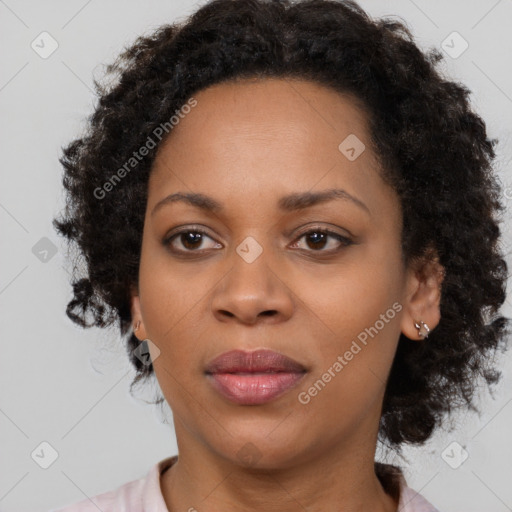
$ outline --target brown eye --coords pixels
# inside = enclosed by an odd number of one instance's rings
[[[307,249],[310,249],[314,252],[334,252],[338,250],[342,247],[351,245],[353,243],[350,239],[330,230],[322,229],[313,229],[302,234],[297,240],[306,239]],[[326,249],[324,248],[329,246],[329,239],[333,239],[337,241],[337,243],[331,244],[330,248]]]
[[[317,249],[323,249],[326,245],[327,240],[329,236],[322,232],[315,231],[305,235],[308,244],[310,241],[312,245],[309,245],[310,248]]]
[[[192,229],[188,228],[165,238],[163,243],[173,251],[178,252],[199,252],[197,251],[209,249],[202,246],[206,239],[213,240],[212,238],[208,236],[206,232],[197,228]]]
[[[179,233],[179,240],[184,247],[188,249],[197,249],[201,245],[202,241],[203,234],[196,232],[188,232],[184,233]]]

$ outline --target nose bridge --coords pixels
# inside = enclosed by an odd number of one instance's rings
[[[257,235],[253,234],[245,237],[234,249],[232,256],[232,267],[227,277],[229,282],[228,283],[232,293],[240,293],[248,297],[252,296],[256,299],[271,296],[274,288],[273,282],[275,278],[272,268],[272,249],[268,239],[261,234]]]
[[[213,313],[222,317],[237,317],[245,322],[254,322],[261,313],[268,317],[271,312],[273,317],[290,316],[292,308],[291,294],[284,282],[286,280],[279,278],[277,268],[281,266],[275,261],[272,242],[266,236],[253,234],[246,237],[235,247],[231,256],[231,262],[230,269],[216,288],[212,303]]]

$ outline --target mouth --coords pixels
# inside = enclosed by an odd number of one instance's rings
[[[286,393],[296,386],[307,372],[306,368],[296,361],[275,351],[267,350],[260,350],[249,352],[234,350],[222,354],[209,363],[205,371],[206,377],[216,391],[231,402],[243,405],[256,405],[266,403]]]

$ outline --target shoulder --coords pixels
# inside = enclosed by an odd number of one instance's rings
[[[391,495],[398,503],[397,512],[440,512],[418,492],[408,486],[402,471],[399,467],[388,464],[375,463],[375,467],[376,473],[387,493]]]
[[[125,483],[117,488],[90,498],[87,498],[70,505],[50,510],[49,512],[98,512],[99,509],[103,512],[167,512],[160,485],[160,473],[171,465],[176,461],[176,455],[165,459],[157,463],[153,466],[145,477]]]
[[[55,509],[49,512],[98,512],[98,508],[104,512],[112,512],[118,510],[122,510],[128,512],[133,508],[135,510],[141,510],[142,498],[142,492],[146,478],[142,478],[127,483],[113,490],[85,499],[63,508]]]
[[[405,480],[400,492],[400,500],[398,508],[398,512],[441,512],[436,508],[429,502],[420,494],[408,486],[407,486]]]

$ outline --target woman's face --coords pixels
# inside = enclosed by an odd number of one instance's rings
[[[139,339],[149,338],[160,353],[150,346],[155,371],[163,393],[173,412],[179,448],[189,442],[239,464],[249,461],[271,467],[285,467],[318,455],[358,449],[375,441],[386,382],[401,331],[415,338],[410,302],[418,283],[414,274],[403,266],[400,246],[401,212],[397,195],[381,179],[374,154],[370,150],[366,119],[347,97],[312,82],[268,79],[216,85],[195,94],[196,103],[162,143],[150,177],[142,246],[138,294],[132,299],[133,318],[142,320]],[[273,350],[298,362],[303,373],[266,373],[206,374],[212,359],[234,349],[250,352],[259,349]],[[219,206],[212,210],[170,195],[201,194]],[[227,392],[218,392],[217,382],[227,383]],[[341,192],[323,198],[319,194],[335,189]]]

